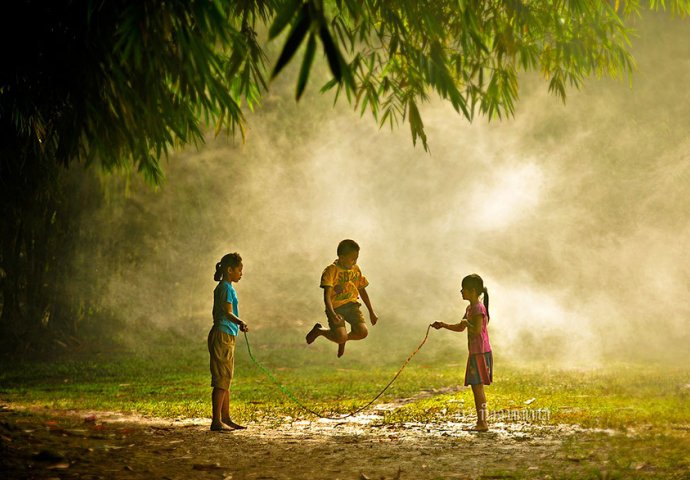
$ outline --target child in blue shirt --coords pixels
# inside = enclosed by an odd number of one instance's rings
[[[246,323],[239,318],[237,294],[232,284],[237,282],[241,279],[243,266],[241,256],[237,253],[231,253],[224,256],[216,265],[214,280],[219,282],[214,290],[213,319],[214,324],[208,335],[208,348],[210,356],[211,385],[213,389],[212,394],[212,421],[210,429],[214,431],[226,431],[246,428],[232,421],[229,412],[229,390],[234,372],[234,354],[236,337],[240,331],[247,332],[248,328]]]

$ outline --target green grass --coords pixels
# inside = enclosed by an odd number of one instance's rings
[[[73,358],[46,363],[3,363],[0,375],[0,400],[31,406],[117,411],[169,418],[210,416],[210,394],[207,353],[197,345],[186,343],[136,355],[122,353],[92,358]],[[526,410],[549,410],[549,423],[568,423],[597,428],[666,430],[690,425],[690,368],[660,366],[614,365],[594,370],[565,370],[509,365],[497,358],[496,382],[486,389],[490,411],[511,414]],[[360,350],[337,361],[330,346],[324,342],[315,348],[281,344],[262,344],[254,347],[254,355],[309,408],[329,414],[343,413],[369,402],[393,376],[407,355],[392,355],[377,363]],[[286,397],[249,359],[241,336],[237,346],[236,376],[232,389],[231,411],[242,421],[281,420],[285,417],[312,418]],[[458,386],[463,380],[464,364],[458,355],[451,364],[439,355],[419,354],[379,402],[412,397],[421,392]],[[440,422],[474,412],[471,390],[463,388],[453,392],[426,396],[386,414],[383,423]]]
[[[533,410],[548,410],[550,415],[534,423],[577,424],[585,427],[615,430],[612,435],[603,430],[590,430],[563,437],[563,443],[554,449],[555,464],[534,459],[534,471],[507,466],[507,471],[485,472],[484,478],[686,478],[690,463],[690,367],[619,364],[591,370],[558,369],[511,364],[496,356],[495,383],[486,389],[490,411],[512,414]],[[115,411],[169,418],[210,416],[210,392],[207,354],[202,340],[149,349],[146,353],[128,354],[124,352],[66,358],[49,362],[3,362],[0,366],[0,401],[31,407],[46,407],[55,409]],[[334,346],[322,341],[307,348],[301,343],[256,342],[253,346],[255,357],[310,408],[328,414],[345,413],[368,402],[387,384],[416,344],[397,339],[389,342],[410,350],[396,353],[373,342],[354,345],[342,359],[336,359]],[[381,423],[401,426],[408,422],[440,423],[448,421],[472,422],[474,411],[471,390],[460,386],[464,376],[464,353],[427,347],[418,354],[379,402],[410,398],[414,400],[386,413]],[[241,337],[237,347],[235,378],[232,389],[231,412],[240,422],[260,421],[278,425],[289,416],[295,419],[314,419],[287,398],[250,360]]]

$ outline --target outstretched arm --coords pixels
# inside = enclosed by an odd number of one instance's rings
[[[366,288],[362,288],[358,289],[360,295],[365,305],[369,312],[370,320],[372,325],[375,325],[377,323],[378,317],[374,312],[370,299],[366,290]]]
[[[469,324],[467,320],[463,319],[460,323],[454,324],[447,324],[443,322],[433,322],[432,327],[438,330],[442,328],[450,330],[456,332],[462,332],[467,328]]]

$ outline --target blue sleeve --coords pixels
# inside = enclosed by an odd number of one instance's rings
[[[234,307],[237,303],[237,298],[235,290],[230,286],[231,287],[226,287],[226,297],[225,301],[228,303],[232,304]]]

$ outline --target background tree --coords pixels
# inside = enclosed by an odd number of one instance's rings
[[[624,20],[641,12],[641,2],[558,1],[407,1],[343,0],[328,2],[316,0],[176,1],[80,0],[49,2],[25,0],[6,15],[1,41],[5,63],[0,75],[0,179],[2,204],[0,266],[2,297],[0,335],[15,346],[42,330],[66,339],[77,327],[76,319],[92,307],[62,289],[70,262],[89,233],[75,232],[72,226],[86,207],[63,167],[96,164],[104,170],[137,170],[153,185],[162,180],[160,160],[179,145],[201,143],[207,129],[244,134],[243,109],[255,109],[268,86],[266,42],[286,32],[284,43],[270,74],[275,77],[305,44],[296,89],[297,99],[303,94],[317,50],[323,50],[334,79],[323,87],[336,90],[336,99],[342,96],[363,113],[369,111],[381,125],[409,122],[413,141],[429,147],[418,105],[436,93],[470,121],[479,113],[494,118],[512,114],[518,95],[518,72],[537,71],[545,76],[550,90],[565,100],[567,86],[578,86],[587,75],[629,75],[634,65],[628,50],[629,29]],[[647,5],[685,15],[690,9],[690,1],[651,2]],[[98,188],[96,180],[84,190]]]

